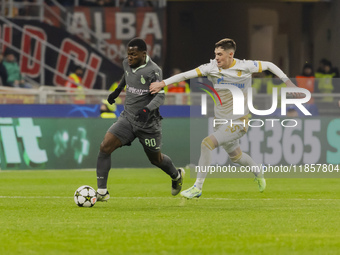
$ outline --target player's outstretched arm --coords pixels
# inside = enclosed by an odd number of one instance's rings
[[[268,70],[274,74],[278,77],[285,83],[287,87],[297,88],[297,87],[287,76],[281,69],[271,62],[265,61],[261,61],[262,65],[262,70]],[[305,94],[296,92],[297,93],[292,93],[293,96],[298,97],[304,97],[304,95]]]
[[[198,74],[196,70],[195,69],[175,75],[171,77],[160,82],[155,82],[151,83],[150,88],[151,95],[152,94],[158,93],[161,89],[170,84],[176,83],[193,78],[198,77]]]
[[[165,87],[166,85],[164,81],[158,82],[160,81],[156,81],[156,82],[151,83],[150,88],[151,95],[152,94],[158,93],[161,89]]]
[[[289,78],[285,83],[287,87],[296,88],[298,88]],[[295,93],[291,93],[294,97],[299,98],[304,98],[305,96],[305,94],[303,93],[297,92],[293,92]]]
[[[126,84],[125,77],[126,76],[123,76],[118,86],[108,97],[107,101],[111,104],[115,103],[115,100],[119,95],[124,88]]]

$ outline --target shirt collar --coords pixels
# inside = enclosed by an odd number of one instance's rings
[[[137,70],[145,67],[149,61],[150,58],[147,54],[146,59],[146,63],[145,64],[140,66],[135,69],[132,69],[132,71],[134,74]]]

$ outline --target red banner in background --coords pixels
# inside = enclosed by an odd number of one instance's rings
[[[104,88],[108,89],[113,83],[121,78],[123,71],[121,67],[111,61],[103,54],[92,47],[87,43],[63,29],[36,21],[10,20],[15,24],[12,26],[0,22],[0,37],[4,42],[3,49],[11,47],[19,62],[21,73],[40,84],[47,85],[64,86],[66,82],[65,76],[67,77],[70,73],[74,71],[75,66],[80,66],[84,68],[83,85],[88,88],[95,88],[99,89]],[[21,27],[18,30],[17,26]]]
[[[140,37],[146,41],[148,48],[148,54],[157,64],[162,65],[164,58],[164,50],[166,30],[165,8],[161,9],[151,7],[135,8],[98,7],[70,7],[66,9],[73,14],[73,18],[71,19],[61,12],[57,7],[53,7],[55,11],[59,13],[65,22],[65,25],[51,15],[45,16],[46,22],[65,29],[71,33],[78,36],[94,46],[109,59],[119,65],[126,56],[126,45],[133,37]],[[98,39],[106,42],[104,43],[98,43]],[[94,32],[92,34],[90,30]]]
[[[28,60],[30,59],[26,56],[31,54],[30,53],[32,48],[33,41],[30,35],[26,34],[24,34],[22,40],[23,40],[22,47],[23,52],[27,54],[28,55],[21,55],[21,60],[20,58],[21,66],[21,72],[26,74],[30,74],[31,77],[34,78],[39,76],[41,66],[40,62],[42,61],[43,53],[42,48],[45,46],[41,43],[47,41],[46,34],[42,28],[27,25],[23,27],[25,32],[26,31],[41,39],[43,41],[36,41],[34,47],[32,56],[38,61],[36,62]]]

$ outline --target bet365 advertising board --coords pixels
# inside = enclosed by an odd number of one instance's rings
[[[0,118],[0,162],[2,170],[31,169],[62,169],[95,168],[100,144],[107,130],[115,120],[95,118]],[[280,124],[270,128],[268,123],[259,128],[249,128],[248,132],[240,140],[241,149],[250,155],[255,161],[273,165],[277,164],[290,165],[321,163],[330,164],[340,164],[340,119],[322,117],[320,118],[311,118],[297,119],[298,125],[293,128],[283,128]],[[171,157],[177,166],[184,166],[188,164],[197,164],[199,156],[201,139],[190,140],[190,126],[199,126],[202,131],[202,140],[210,131],[205,119],[190,120],[186,118],[168,118],[163,120],[163,140],[162,151]],[[152,167],[145,155],[142,147],[137,138],[133,144],[119,149],[112,154],[112,168],[137,167]],[[216,149],[212,152],[217,156],[214,163],[221,165],[231,163],[223,149]]]

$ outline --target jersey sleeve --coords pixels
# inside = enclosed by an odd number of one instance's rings
[[[122,91],[125,87],[126,85],[125,74],[123,74],[123,75],[118,86],[117,87],[118,90]]]
[[[246,67],[250,73],[257,73],[262,72],[262,62],[260,61],[247,60],[245,61]]]
[[[161,69],[159,68],[155,69],[153,72],[153,76],[151,82],[162,81],[163,79],[163,74]]]
[[[263,70],[268,70],[278,77],[284,82],[285,82],[289,79],[285,73],[278,67],[274,64],[268,61],[262,61],[262,64]]]
[[[192,70],[175,75],[169,78],[164,80],[165,85],[167,85],[180,82],[186,80],[193,78],[199,77],[198,76],[197,70],[193,69]]]
[[[162,89],[163,93],[160,92],[155,95],[154,97],[146,107],[151,111],[158,109],[160,106],[164,104],[165,96],[164,92]]]
[[[198,77],[207,76],[209,74],[213,67],[213,62],[211,59],[210,63],[204,64],[196,68],[195,67],[195,71],[197,72]]]

